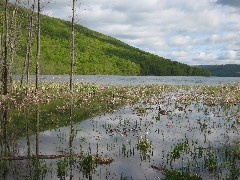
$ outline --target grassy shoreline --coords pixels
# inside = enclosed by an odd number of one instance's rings
[[[94,116],[114,111],[115,110],[126,105],[134,105],[138,100],[149,101],[160,97],[163,93],[167,93],[169,91],[180,89],[195,92],[193,93],[183,93],[181,97],[179,97],[179,104],[188,104],[192,101],[202,101],[209,106],[218,105],[235,105],[240,104],[240,85],[238,84],[219,86],[191,86],[169,85],[153,85],[131,86],[112,86],[100,85],[85,83],[78,83],[74,85],[74,92],[71,94],[68,89],[68,83],[55,83],[51,82],[47,83],[42,83],[37,93],[36,94],[34,84],[29,84],[29,94],[25,96],[25,87],[20,88],[20,83],[16,80],[13,84],[11,93],[5,96],[1,95],[0,98],[1,113],[7,110],[10,114],[8,125],[14,123],[17,118],[17,125],[25,124],[24,119],[27,118],[34,122],[34,113],[28,113],[26,117],[26,110],[33,112],[37,105],[42,113],[41,119],[44,119],[44,124],[41,124],[41,131],[50,129],[47,124],[51,125],[55,124],[55,128],[65,126],[69,123],[67,119],[69,119],[71,98],[73,103],[73,116],[74,114],[73,122],[78,122]],[[57,118],[56,114],[61,114]]]

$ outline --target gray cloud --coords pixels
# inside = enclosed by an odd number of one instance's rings
[[[240,1],[238,0],[217,0],[218,5],[219,4],[226,5],[234,7],[240,8]]]

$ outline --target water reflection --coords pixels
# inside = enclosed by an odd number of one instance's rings
[[[212,154],[216,152],[217,162],[225,161],[224,157],[227,153],[223,150],[233,147],[239,140],[238,117],[240,110],[239,104],[223,105],[218,105],[208,104],[199,99],[187,101],[190,96],[192,97],[196,96],[193,91],[189,90],[174,89],[170,92],[163,94],[159,97],[151,97],[146,99],[142,99],[134,105],[130,105],[110,113],[108,113],[83,121],[76,114],[78,109],[74,109],[74,104],[73,99],[69,99],[69,108],[62,113],[55,111],[48,117],[43,107],[36,105],[34,109],[30,107],[26,107],[24,111],[15,111],[8,108],[2,108],[1,115],[2,119],[1,124],[1,167],[5,167],[5,162],[8,169],[8,173],[0,172],[5,179],[22,178],[30,178],[34,176],[38,178],[51,179],[55,179],[59,178],[59,168],[67,168],[67,173],[63,175],[62,179],[120,179],[120,177],[138,179],[152,179],[163,178],[163,174],[155,169],[173,168],[177,169],[181,168],[185,171],[189,171],[200,174],[205,179],[212,177],[212,172],[206,170],[205,165],[210,167],[210,161],[205,162],[206,159],[215,158]],[[9,126],[10,120],[10,116],[15,117],[14,122],[22,117],[27,118],[24,124],[18,124],[23,134],[19,137],[14,137],[16,127],[12,128]],[[103,163],[97,166],[95,163],[98,157],[112,157],[111,165],[107,165]],[[139,140],[144,140],[145,137],[150,144],[149,149],[142,151],[139,147]],[[59,128],[53,123],[60,118],[67,122],[67,126]],[[167,114],[159,114],[159,106],[169,111]],[[52,130],[41,131],[41,126],[44,126]],[[4,161],[4,157],[9,157],[12,161]],[[235,164],[239,166],[239,158]],[[197,92],[200,98],[202,93]],[[67,165],[63,164],[66,159]],[[87,164],[83,166],[83,162]]]

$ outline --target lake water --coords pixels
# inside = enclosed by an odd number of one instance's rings
[[[137,104],[123,107],[111,113],[108,113],[82,121],[74,125],[74,134],[73,149],[74,153],[95,154],[102,156],[114,157],[114,161],[109,165],[101,165],[96,168],[92,176],[93,179],[126,179],[161,179],[165,176],[161,172],[151,167],[163,167],[181,169],[195,173],[199,173],[203,179],[213,179],[218,178],[210,171],[206,170],[206,160],[211,152],[216,156],[219,163],[225,161],[224,157],[226,147],[231,147],[238,141],[240,134],[240,126],[237,122],[237,117],[240,116],[240,108],[239,104],[228,106],[223,106],[216,104],[210,105],[206,104],[202,101],[193,101],[187,104],[187,110],[180,110],[178,106],[185,106],[179,99],[184,100],[189,97],[194,96],[204,96],[194,89],[188,90],[176,89],[162,95],[156,99],[140,100]],[[80,75],[73,78],[75,82],[93,83],[105,85],[117,85],[121,86],[132,85],[148,85],[152,84],[167,85],[207,85],[209,86],[240,83],[240,78],[218,77],[180,77],[136,76],[115,76],[93,75]],[[40,154],[46,155],[53,154],[69,153],[70,126],[41,132],[39,135],[40,147]],[[188,145],[189,149],[181,153],[181,157],[173,161],[170,166],[169,159],[174,147],[185,143]],[[56,75],[50,76],[40,76],[41,81],[68,82],[70,76],[62,75]],[[48,166],[52,167],[52,171],[46,175],[45,179],[58,179],[56,169],[58,160],[47,160]],[[27,147],[27,141],[25,138],[17,141],[18,155],[26,155],[28,150]],[[138,147],[139,140],[147,138],[152,144],[145,155]],[[73,169],[74,179],[87,179],[79,169],[79,163],[77,162]],[[31,146],[31,153],[34,155],[36,135],[30,136]],[[170,111],[167,115],[160,115],[158,110],[159,106]],[[216,173],[228,175],[229,171],[223,168]],[[142,113],[138,112],[139,107],[144,107],[146,112]],[[22,174],[29,169],[19,168]],[[21,167],[27,167],[23,161]],[[201,147],[204,155],[200,156]],[[17,80],[21,77],[17,76],[14,78]],[[34,75],[30,78],[34,81]],[[69,180],[69,170],[67,176]],[[240,164],[237,160],[236,165]]]
[[[227,84],[240,83],[240,77],[215,77],[193,76],[126,76],[104,75],[75,75],[74,77],[74,81],[76,82],[93,83],[105,85],[118,85],[122,86],[129,85],[149,85],[153,84],[164,85],[220,85]],[[69,76],[67,75],[43,75],[39,77],[43,81],[65,82],[69,82]],[[35,76],[30,76],[30,80],[34,80]],[[20,76],[16,76],[15,79],[18,80],[20,79]]]

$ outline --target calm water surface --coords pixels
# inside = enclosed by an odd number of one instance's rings
[[[124,76],[104,75],[76,75],[74,76],[74,80],[75,82],[79,82],[94,83],[104,85],[119,85],[123,86],[128,85],[144,85],[144,84],[148,85],[152,84],[167,85],[218,85],[227,84],[240,83],[240,77],[215,77],[193,76]],[[42,75],[44,76],[40,76],[40,79],[44,81],[65,82],[69,81],[69,76],[67,75]],[[14,77],[18,80],[20,79],[20,76],[18,76]],[[35,76],[30,76],[31,79],[34,80]]]
[[[177,102],[178,97],[183,96],[183,91],[177,89],[164,95],[154,102],[148,101],[139,101],[135,106],[127,106],[110,113],[94,117],[78,123],[74,125],[75,133],[73,144],[73,151],[76,153],[84,152],[84,154],[97,154],[114,158],[114,162],[110,165],[106,165],[98,166],[94,172],[93,179],[118,179],[122,176],[128,179],[161,179],[164,177],[162,173],[152,168],[151,165],[170,167],[167,156],[169,152],[175,145],[189,139],[189,144],[197,148],[201,146],[206,149],[210,147],[220,153],[228,144],[230,146],[237,142],[240,135],[240,125],[238,126],[236,117],[240,111],[239,105],[221,108],[220,106],[208,106],[201,102],[191,102],[188,106],[186,111],[180,111],[177,107],[182,105]],[[93,83],[105,85],[119,85],[123,86],[128,85],[161,84],[168,85],[218,85],[240,83],[240,78],[224,77],[179,77],[135,76],[125,76],[81,75],[74,77],[75,82]],[[69,137],[71,128],[68,126],[46,131],[39,133],[40,147],[40,154],[60,154],[69,152]],[[172,166],[177,169],[181,168],[186,169],[191,163],[193,172],[199,172],[203,179],[216,179],[210,172],[203,169],[205,157],[198,158],[194,162],[190,154],[183,154],[180,159],[173,162]],[[146,137],[152,144],[147,158],[143,159],[141,152],[137,147],[138,139]],[[27,155],[27,142],[25,138],[17,141],[18,155]],[[56,169],[57,160],[49,160],[47,164],[53,168],[52,173],[48,173],[45,179],[58,179]],[[62,75],[56,76],[41,76],[41,80],[46,81],[69,81],[69,76]],[[89,179],[82,175],[77,165],[74,169],[74,179]],[[31,154],[34,154],[36,135],[30,136],[31,146]],[[171,111],[168,115],[159,115],[158,109],[159,105],[165,109]],[[137,108],[142,106],[146,107],[146,112],[142,114],[137,113]],[[194,92],[184,92],[189,94],[195,95]],[[206,127],[200,128],[202,124],[206,124]],[[200,167],[195,167],[196,162]],[[30,76],[33,80],[35,76]],[[16,79],[20,79],[17,75]],[[24,168],[22,170],[28,172]],[[123,148],[125,146],[125,153]],[[221,161],[221,154],[219,156]],[[69,170],[68,175],[67,180],[69,177]],[[196,150],[192,148],[192,151]]]

